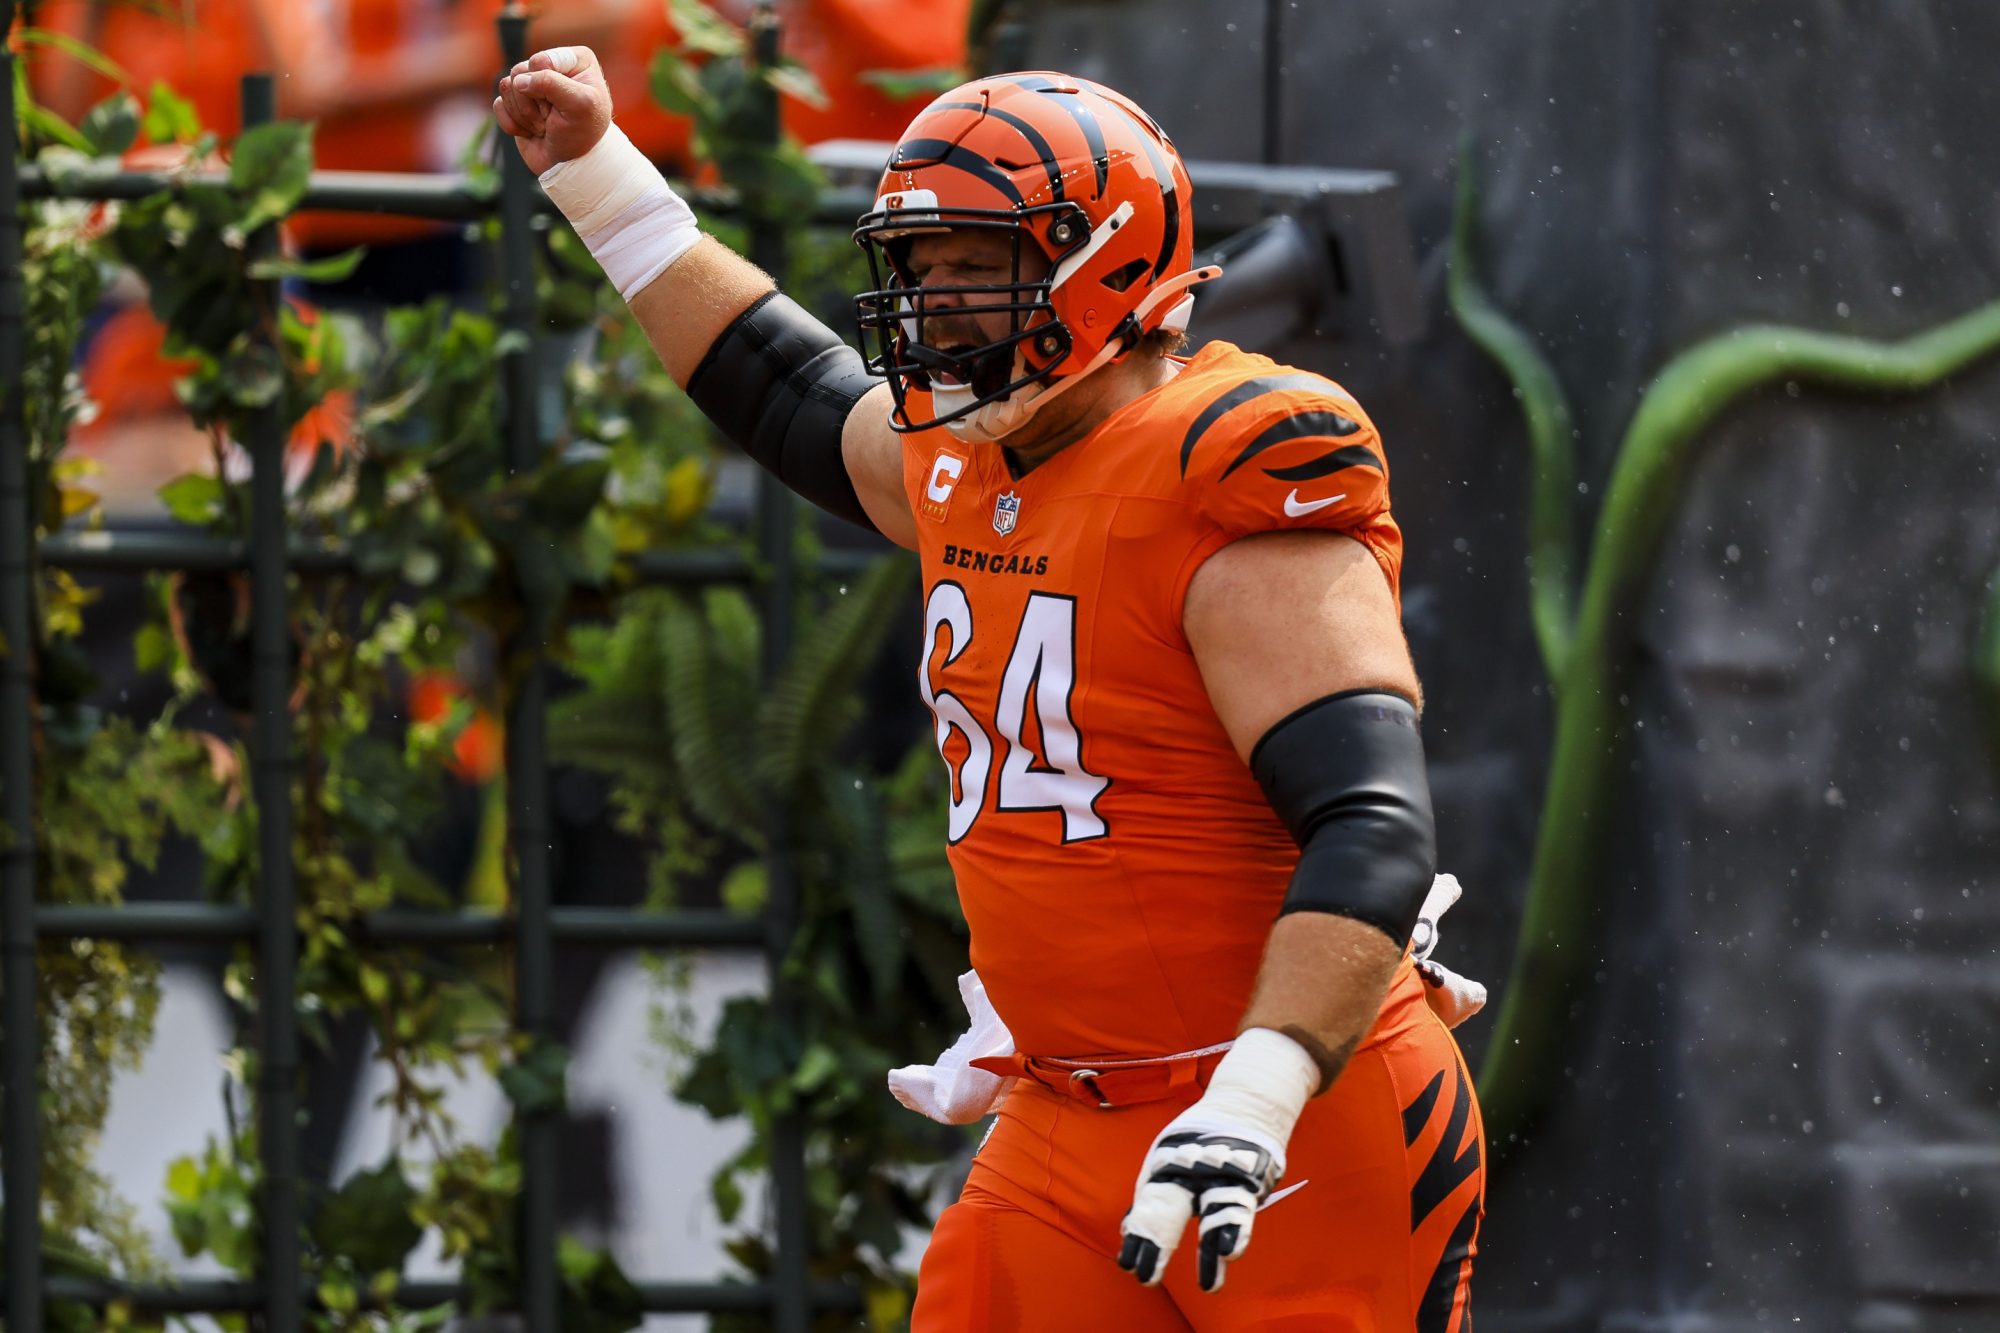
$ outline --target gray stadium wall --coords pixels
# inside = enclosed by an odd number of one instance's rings
[[[1570,1016],[1553,1107],[1495,1176],[1475,1291],[1481,1330],[2000,1330],[2000,780],[2000,749],[1970,668],[1988,582],[2000,565],[2000,357],[1925,392],[1892,398],[1780,382],[1750,396],[1710,427],[1630,630],[1630,715],[1639,728],[1616,802],[1591,989]],[[1033,0],[1011,5],[1010,59],[1099,78],[1134,95],[1192,158],[1392,169],[1403,181],[1431,318],[1420,344],[1305,340],[1282,353],[1353,388],[1384,431],[1406,538],[1405,618],[1424,683],[1443,861],[1469,888],[1444,930],[1446,961],[1497,984],[1506,975],[1542,804],[1553,718],[1525,598],[1528,470],[1523,420],[1507,379],[1459,331],[1444,306],[1445,260],[1461,135],[1474,145],[1482,277],[1495,300],[1536,337],[1570,393],[1579,431],[1577,518],[1586,525],[1644,385],[1670,356],[1711,335],[1760,321],[1883,339],[1917,334],[2000,296],[2000,6],[1989,0],[1536,0],[1348,5],[1306,0]],[[1462,1033],[1476,1066],[1492,1028],[1491,1009]]]

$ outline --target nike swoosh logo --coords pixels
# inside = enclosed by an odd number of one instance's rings
[[[1259,1211],[1268,1208],[1279,1201],[1301,1189],[1311,1181],[1303,1180],[1275,1192],[1268,1196],[1259,1206]]]
[[[1300,517],[1331,505],[1345,498],[1344,492],[1324,499],[1305,502],[1299,500],[1296,488],[1284,499],[1283,508],[1287,516]]]

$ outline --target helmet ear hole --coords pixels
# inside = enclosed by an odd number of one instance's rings
[[[1101,281],[1104,286],[1114,291],[1123,292],[1149,268],[1149,262],[1143,258],[1135,259],[1104,277]]]

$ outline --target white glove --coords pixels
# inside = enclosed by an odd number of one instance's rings
[[[1487,992],[1485,985],[1466,978],[1431,960],[1438,938],[1438,921],[1461,896],[1462,890],[1454,875],[1437,875],[1421,908],[1418,921],[1412,935],[1412,948],[1418,974],[1426,984],[1425,997],[1431,1008],[1449,1028],[1454,1028],[1480,1010],[1486,1004]]]
[[[1013,1036],[993,1007],[975,970],[959,977],[958,988],[971,1019],[970,1028],[931,1065],[911,1065],[889,1071],[889,1089],[902,1105],[943,1124],[970,1124],[996,1111],[1015,1081],[969,1065],[970,1060],[1014,1054]]]
[[[1160,1131],[1140,1169],[1134,1201],[1121,1224],[1123,1241],[1118,1264],[1148,1286],[1159,1283],[1191,1217],[1199,1217],[1199,1279],[1202,1290],[1214,1292],[1223,1285],[1225,1264],[1243,1254],[1250,1241],[1255,1212],[1284,1173],[1286,1145],[1305,1104],[1321,1082],[1321,1070],[1299,1043],[1271,1029],[1253,1028],[1241,1034],[1217,1066],[1202,1097]]]

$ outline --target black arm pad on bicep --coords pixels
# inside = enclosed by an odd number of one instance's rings
[[[1250,765],[1271,804],[1302,849],[1281,913],[1318,911],[1351,917],[1382,929],[1400,948],[1408,943],[1435,871],[1434,821],[1416,710],[1408,700],[1382,690],[1361,690],[1328,696],[1290,714],[1262,737],[1250,756]]]
[[[856,402],[877,381],[866,372],[862,356],[792,300],[774,291],[749,307],[716,339],[688,381],[687,394],[725,435],[789,488],[826,511],[873,531],[875,526],[862,507],[842,455],[843,425]]]

